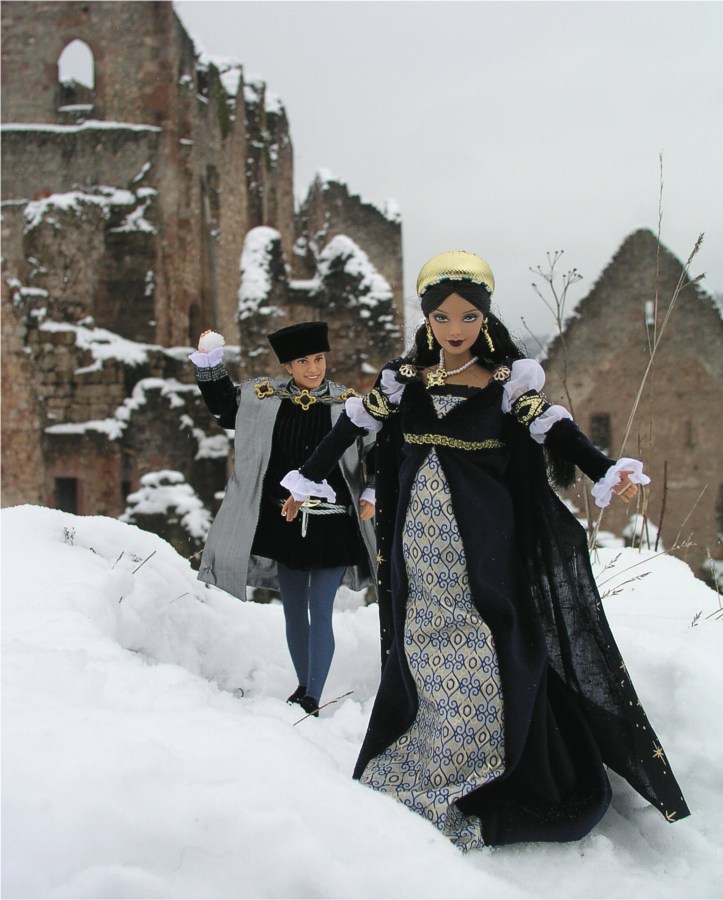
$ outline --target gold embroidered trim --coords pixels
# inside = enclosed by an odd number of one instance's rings
[[[318,397],[310,393],[309,389],[302,389],[298,392],[292,392],[284,388],[275,389],[270,383],[268,378],[254,385],[254,390],[259,400],[274,396],[284,399],[290,399],[305,411],[318,402],[329,405],[336,403],[343,403],[350,397],[359,395],[352,389],[347,389],[337,397],[326,395]]]
[[[367,412],[375,418],[380,419],[388,418],[392,411],[387,399],[377,388],[373,388],[362,400],[363,405]]]
[[[456,449],[468,450],[495,449],[502,448],[506,445],[501,441],[494,439],[489,439],[477,442],[471,441],[466,441],[436,434],[412,434],[404,433],[404,440],[408,443],[422,445],[430,444],[449,447]]]
[[[517,419],[524,425],[527,425],[540,416],[549,406],[545,399],[537,393],[523,395],[512,405],[512,410]]]

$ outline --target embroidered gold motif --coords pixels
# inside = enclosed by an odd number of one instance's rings
[[[437,368],[427,374],[427,387],[440,387],[445,385],[446,379],[446,373],[443,368]]]
[[[404,440],[408,443],[422,445],[430,444],[449,447],[456,449],[468,450],[495,449],[502,448],[506,445],[501,441],[494,439],[489,439],[482,441],[475,442],[452,438],[444,435],[426,434],[412,434],[404,433]]]
[[[378,419],[386,418],[390,415],[391,411],[389,404],[386,398],[378,389],[374,388],[363,398],[363,406],[369,414]]]
[[[499,366],[493,371],[492,376],[493,380],[500,382],[505,382],[510,378],[511,374],[511,370],[508,366],[503,365]]]
[[[417,373],[417,368],[413,365],[408,363],[404,363],[399,369],[399,374],[406,378],[410,378],[414,377]]]
[[[274,389],[270,384],[268,379],[254,385],[254,389],[258,398],[261,399],[272,395],[275,393]]]
[[[527,394],[522,396],[514,403],[512,408],[514,413],[517,418],[523,425],[527,425],[542,414],[549,405],[540,395],[536,393],[532,395]]]
[[[339,395],[339,400],[345,401],[351,397],[357,397],[361,396],[352,388],[346,390]]]
[[[661,746],[654,742],[653,747],[653,758],[657,759],[664,763],[665,763],[665,759],[664,752]]]
[[[306,412],[309,408],[309,407],[317,402],[317,398],[311,394],[307,389],[302,389],[299,395],[292,396],[292,401]]]

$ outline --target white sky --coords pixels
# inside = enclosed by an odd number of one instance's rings
[[[387,198],[396,198],[402,213],[406,295],[413,295],[417,271],[428,258],[446,249],[470,249],[486,258],[495,272],[497,309],[514,331],[521,331],[521,314],[536,333],[552,330],[549,314],[532,290],[529,268],[545,262],[547,250],[564,249],[563,269],[575,267],[585,276],[571,296],[574,301],[587,294],[623,240],[638,227],[658,228],[661,152],[664,172],[662,241],[684,261],[701,231],[706,238],[691,273],[706,272],[705,289],[723,293],[723,52],[723,5],[716,2],[448,2],[331,0],[327,2],[175,0],[177,12],[198,47],[213,56],[232,57],[243,63],[246,77],[261,77],[286,106],[294,149],[297,198],[303,196],[318,168],[326,168],[364,199],[382,205]]]

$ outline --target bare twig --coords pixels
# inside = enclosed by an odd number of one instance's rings
[[[295,726],[302,722],[311,716],[315,715],[315,713],[325,708],[330,705],[335,703],[342,699],[349,696],[355,692],[353,690],[345,693],[319,706],[317,710],[313,713],[309,713],[292,724]]]
[[[667,500],[668,486],[668,463],[665,459],[663,470],[663,485],[661,505],[661,509],[659,519],[654,550],[658,552],[659,543],[661,536],[662,528]]]
[[[148,557],[147,557],[135,568],[131,574],[135,574],[148,560],[154,556],[157,551],[155,550],[150,553]]]

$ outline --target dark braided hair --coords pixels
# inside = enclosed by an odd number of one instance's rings
[[[490,311],[491,295],[483,285],[464,280],[446,280],[427,288],[421,299],[422,310],[426,317],[441,305],[447,297],[454,293],[458,294],[484,313],[487,323],[487,327],[495,350],[492,353],[482,332],[471,348],[471,352],[487,365],[492,367],[510,359],[514,360],[523,358],[524,354],[512,339],[505,325]],[[409,360],[420,366],[426,367],[438,364],[440,344],[434,339],[431,351],[428,346],[426,325],[422,325],[415,334],[413,347],[408,356]]]

